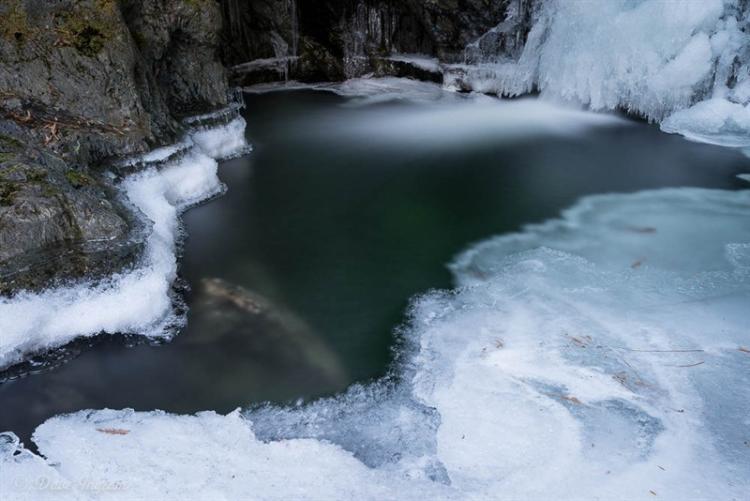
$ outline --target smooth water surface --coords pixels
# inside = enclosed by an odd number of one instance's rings
[[[474,241],[553,217],[583,195],[673,186],[698,186],[731,189],[744,187],[735,174],[750,171],[749,159],[732,150],[692,143],[637,122],[592,129],[580,134],[512,134],[478,124],[475,135],[469,113],[454,121],[447,107],[466,105],[457,99],[429,120],[420,120],[433,104],[386,103],[351,107],[352,101],[330,93],[301,91],[247,96],[248,136],[255,149],[251,155],[223,163],[220,174],[230,189],[225,196],[188,212],[184,219],[187,235],[180,273],[190,287],[188,327],[168,344],[152,345],[125,336],[107,336],[69,348],[66,363],[0,384],[0,430],[15,430],[27,443],[33,428],[52,415],[90,408],[162,409],[183,414],[212,408],[221,412],[267,400],[279,402],[336,393],[352,383],[384,375],[390,360],[395,328],[404,321],[409,299],[429,289],[452,286],[446,265],[455,254]]]

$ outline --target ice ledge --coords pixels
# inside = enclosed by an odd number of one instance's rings
[[[453,270],[460,287],[453,291],[429,293],[415,301],[396,377],[367,386],[355,386],[342,396],[286,408],[270,406],[222,416],[209,412],[184,417],[161,412],[85,411],[49,419],[32,436],[43,457],[28,452],[12,434],[0,435],[0,474],[14,499],[209,499],[492,499],[500,492],[509,499],[654,499],[743,499],[750,486],[750,463],[746,451],[750,394],[747,304],[750,298],[750,192],[686,188],[588,197],[555,220],[478,244],[456,260]]]
[[[250,148],[245,139],[245,121],[234,110],[235,119],[213,128],[196,127],[177,145],[166,147],[124,164],[119,168],[123,178],[119,185],[128,201],[151,223],[151,234],[147,237],[144,255],[135,268],[112,276],[100,282],[83,281],[70,285],[37,293],[21,292],[11,298],[0,298],[0,368],[6,368],[21,361],[30,354],[42,352],[65,344],[76,338],[105,334],[125,333],[164,338],[173,335],[185,320],[174,312],[173,303],[179,300],[172,292],[172,284],[176,277],[177,259],[175,254],[180,232],[179,214],[189,207],[221,193],[225,188],[217,176],[217,160],[246,153]]]

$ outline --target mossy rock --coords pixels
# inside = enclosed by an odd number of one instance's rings
[[[41,183],[46,181],[48,177],[48,173],[45,169],[37,167],[30,167],[26,173],[26,177],[29,182],[36,183]]]
[[[48,171],[45,169],[37,166],[29,165],[21,162],[17,162],[9,166],[3,167],[0,171],[0,181],[5,182],[16,182],[39,183],[46,182],[48,178]]]
[[[69,170],[65,172],[65,176],[68,181],[73,187],[78,188],[95,184],[94,180],[86,174],[79,171]]]
[[[208,3],[208,0],[183,0],[184,3],[193,8],[199,8],[206,7]]]
[[[24,144],[16,138],[2,134],[0,134],[0,152],[15,152],[21,150],[24,146]]]
[[[12,206],[15,200],[16,195],[20,189],[19,184],[14,182],[0,181],[0,206]]]
[[[104,48],[107,41],[115,37],[120,27],[120,21],[116,3],[112,0],[97,0],[96,9],[79,12],[70,12],[62,15],[62,22],[57,30],[60,35],[60,43],[73,47],[80,53],[88,57],[94,57]]]
[[[3,163],[10,161],[15,159],[17,155],[16,153],[8,152],[4,152],[0,151],[0,164]]]
[[[0,33],[5,39],[19,43],[24,43],[29,37],[33,33],[33,29],[30,27],[25,9],[20,0],[6,2],[5,9],[0,11]]]

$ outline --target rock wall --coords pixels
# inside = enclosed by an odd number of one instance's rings
[[[518,12],[525,11],[527,0],[234,0],[220,0],[227,28],[224,33],[223,56],[227,65],[233,68],[232,79],[240,85],[288,79],[307,81],[340,80],[370,73],[381,74],[393,73],[394,69],[386,60],[393,54],[427,54],[449,63],[463,61],[466,46]],[[520,30],[500,35],[503,40],[514,40],[522,46],[525,33]]]
[[[8,0],[0,3],[0,293],[46,285],[55,280],[108,273],[131,262],[139,253],[142,232],[130,209],[115,196],[112,181],[102,175],[99,167],[114,158],[142,153],[158,145],[172,142],[184,131],[179,119],[227,105],[226,73],[217,55],[222,18],[218,3],[211,0]]]
[[[333,81],[370,74],[407,76],[442,81],[442,73],[390,58],[396,54],[426,54],[447,62],[464,61],[467,44],[476,43],[506,47],[522,46],[526,32],[516,23],[528,0],[55,0],[6,0],[0,4],[0,294],[26,288],[40,288],[58,280],[107,274],[134,261],[141,252],[143,230],[129,207],[116,196],[113,181],[102,175],[102,167],[118,157],[143,153],[156,146],[174,141],[183,133],[182,118],[227,105],[227,64],[234,82],[241,85],[278,80]],[[517,28],[491,31],[501,22],[509,22]]]

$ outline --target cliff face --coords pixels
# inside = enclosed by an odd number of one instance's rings
[[[221,0],[226,29],[224,33],[223,56],[227,65],[233,67],[232,78],[238,83],[243,84],[290,79],[306,81],[335,80],[360,76],[368,73],[385,74],[398,74],[403,68],[394,67],[388,56],[395,54],[425,54],[434,56],[445,62],[463,62],[465,47],[516,12],[528,10],[527,0],[250,0]],[[509,35],[501,34],[497,43],[518,38],[521,46],[526,33],[518,31]]]
[[[20,0],[9,0],[0,4],[0,292],[49,284],[51,280],[112,272],[131,261],[139,253],[141,232],[127,207],[115,197],[111,181],[101,176],[97,166],[114,157],[142,153],[155,146],[173,141],[182,133],[181,117],[226,106],[227,94],[226,75],[217,55],[222,19],[218,4],[212,0]]]
[[[8,0],[0,3],[0,294],[24,288],[36,288],[69,278],[103,275],[124,267],[139,255],[145,233],[132,209],[117,197],[112,180],[102,176],[99,166],[117,157],[142,153],[161,144],[172,142],[184,132],[180,119],[227,105],[227,73],[221,60],[232,68],[233,82],[243,84],[291,79],[307,81],[339,80],[368,74],[410,76],[441,81],[443,74],[389,58],[394,54],[428,54],[449,62],[463,60],[465,47],[524,5],[528,0],[57,0]],[[510,37],[503,34],[492,43],[502,43]]]

